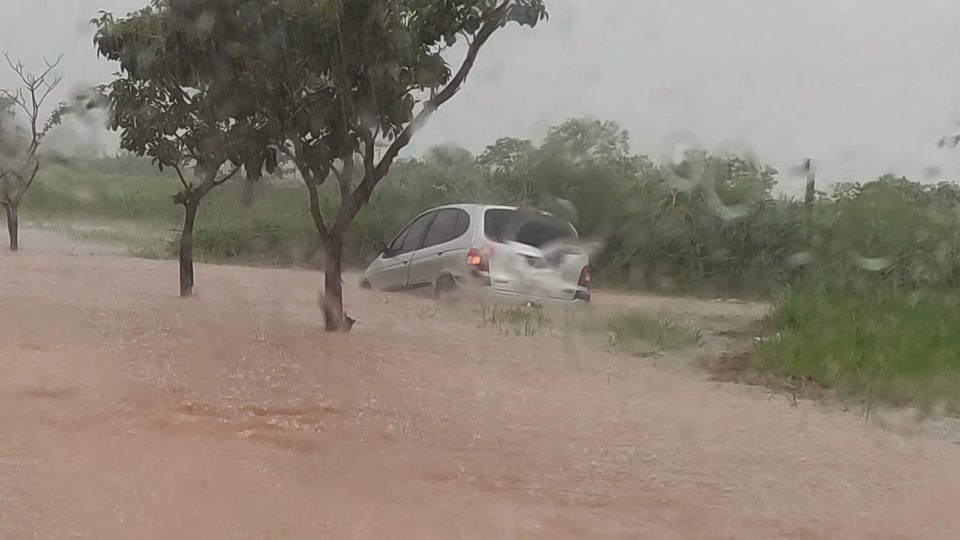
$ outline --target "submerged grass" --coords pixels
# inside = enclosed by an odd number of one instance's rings
[[[574,332],[585,334],[606,335],[610,343],[632,354],[647,355],[661,351],[676,350],[697,345],[701,339],[700,331],[675,321],[636,312],[590,313],[578,313],[567,310],[551,311],[536,307],[520,306],[516,307],[482,306],[479,310],[482,326],[490,327],[502,332],[520,336],[534,336],[549,330],[556,330],[563,333]]]
[[[890,291],[868,295],[854,295],[847,293],[794,293],[782,300],[773,311],[770,323],[778,336],[759,345],[759,358],[763,368],[782,375],[812,380],[832,388],[843,394],[864,396],[871,400],[899,405],[910,404],[926,409],[960,413],[960,296],[906,291]]]
[[[633,312],[619,312],[607,318],[607,326],[616,343],[629,352],[636,354],[650,352],[648,347],[652,346],[657,350],[676,350],[697,345],[701,340],[702,336],[700,331],[691,327],[671,320]]]
[[[552,327],[552,321],[548,320],[543,310],[535,307],[517,306],[507,307],[482,305],[479,310],[482,326],[492,328],[500,332],[510,333],[521,336],[533,336],[541,333],[546,329]]]

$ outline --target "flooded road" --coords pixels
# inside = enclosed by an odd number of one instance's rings
[[[516,336],[481,327],[476,316],[417,298],[359,290],[347,279],[347,306],[358,322],[350,336],[323,334],[315,297],[321,278],[314,272],[214,266],[197,267],[198,298],[177,299],[176,262],[71,254],[51,250],[0,255],[3,314],[0,324],[0,538],[168,539],[387,538],[954,538],[960,525],[960,446],[882,431],[854,415],[826,411],[811,402],[792,403],[761,388],[715,383],[671,363],[712,349],[666,355],[653,361],[620,355],[593,344],[549,335]],[[666,309],[745,322],[762,314],[764,307],[633,296],[603,297],[597,303],[661,312]]]

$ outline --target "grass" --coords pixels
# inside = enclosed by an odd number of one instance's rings
[[[179,181],[170,175],[114,174],[78,166],[50,165],[42,169],[37,181],[24,200],[22,219],[29,224],[53,224],[69,234],[85,234],[90,239],[123,244],[133,256],[174,257],[184,209],[173,202],[173,197],[180,189]],[[257,186],[253,206],[245,207],[240,204],[242,183],[234,180],[218,188],[205,197],[198,213],[195,231],[195,258],[211,262],[232,262],[286,266],[313,266],[317,264],[318,244],[304,190],[296,181],[263,181]],[[378,197],[359,214],[345,239],[344,264],[350,266],[362,265],[372,257],[373,240],[389,239],[414,215],[433,204],[406,200],[403,189],[385,186],[380,191],[392,189],[385,204]],[[321,189],[321,203],[328,218],[339,199],[331,186]],[[133,236],[122,230],[139,229]],[[78,222],[88,230],[76,231]]]
[[[606,322],[610,333],[617,343],[624,349],[634,354],[644,354],[657,351],[681,349],[697,345],[702,339],[701,331],[671,320],[633,312],[619,312],[610,316]],[[650,351],[650,346],[654,347],[654,351]]]
[[[563,311],[563,317],[550,316],[560,313],[533,307],[515,307],[483,306],[478,310],[483,326],[493,328],[501,332],[521,336],[531,336],[540,334],[547,330],[558,330],[564,333],[573,331],[585,334],[602,334],[607,336],[612,344],[633,355],[650,355],[660,351],[677,350],[697,345],[701,339],[700,331],[674,321],[635,312],[617,312],[598,316],[598,312],[579,314]]]
[[[531,336],[539,334],[546,328],[550,327],[552,323],[546,316],[543,310],[539,308],[521,306],[513,307],[506,307],[482,305],[479,310],[482,326],[489,327],[501,332],[522,336]]]
[[[173,202],[172,197],[179,189],[179,182],[174,178],[159,175],[151,177],[114,175],[85,171],[74,171],[61,166],[49,166],[42,171],[41,177],[25,198],[23,216],[31,224],[57,228],[75,237],[124,245],[132,255],[155,257],[175,257],[184,210]],[[195,236],[196,257],[200,260],[295,265],[312,263],[315,253],[315,238],[302,192],[298,188],[266,183],[258,187],[255,204],[250,207],[240,206],[240,183],[232,183],[219,188],[206,197],[198,214]]]
[[[759,346],[758,355],[762,368],[781,375],[815,381],[845,395],[863,396],[873,401],[897,405],[911,404],[929,410],[960,413],[960,301],[956,295],[932,294],[902,291],[893,291],[870,295],[793,293],[775,308],[770,321],[772,328],[779,332],[779,338],[766,341]]]

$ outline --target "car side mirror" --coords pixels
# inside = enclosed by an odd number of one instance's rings
[[[385,256],[389,256],[390,250],[388,246],[382,241],[375,241],[373,244],[373,248],[379,253]]]

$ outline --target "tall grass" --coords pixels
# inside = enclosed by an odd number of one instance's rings
[[[822,293],[801,292],[788,295],[776,306],[771,322],[780,335],[760,346],[759,351],[764,367],[776,373],[813,380],[847,394],[867,396],[874,400],[897,404],[913,403],[928,409],[945,409],[954,413],[960,412],[960,300],[956,294],[889,290],[868,294],[851,294],[834,291]]]

